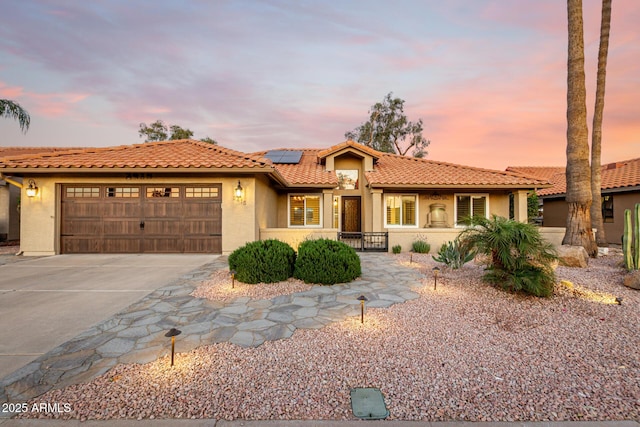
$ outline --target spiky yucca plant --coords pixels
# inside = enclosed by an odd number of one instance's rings
[[[490,257],[490,264],[484,279],[511,291],[522,291],[538,296],[548,296],[552,294],[555,281],[555,274],[550,265],[557,257],[553,246],[544,240],[535,226],[493,215],[490,219],[476,216],[470,219],[471,227],[463,231],[460,237],[463,243]]]

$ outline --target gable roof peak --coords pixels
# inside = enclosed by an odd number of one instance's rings
[[[331,155],[339,152],[346,149],[352,148],[356,150],[366,154],[376,159],[380,158],[383,153],[365,145],[351,140],[347,140],[339,144],[332,146],[327,149],[318,152],[318,158],[323,159]]]

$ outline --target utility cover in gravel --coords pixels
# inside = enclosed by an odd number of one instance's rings
[[[381,392],[378,388],[355,388],[350,391],[352,410],[355,416],[362,419],[368,419],[372,420],[377,419],[384,419],[389,416],[389,412],[384,401],[384,398]]]

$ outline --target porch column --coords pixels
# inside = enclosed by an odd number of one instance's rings
[[[519,190],[514,193],[514,220],[525,223],[528,221],[528,215],[527,202],[528,190]]]
[[[323,192],[323,228],[333,228],[333,190],[328,190],[324,189]]]
[[[384,227],[383,226],[382,203],[382,189],[371,189],[372,199],[372,232],[382,232]]]

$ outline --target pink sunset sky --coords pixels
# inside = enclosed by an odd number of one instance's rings
[[[14,119],[0,119],[0,146],[103,146],[143,143],[138,134],[139,124],[161,120],[193,130],[197,139],[209,136],[224,146],[246,152],[285,147],[327,147],[343,141],[345,133],[367,120],[369,108],[390,92],[406,101],[404,110],[410,120],[423,119],[429,159],[496,169],[512,166],[565,165],[567,25],[565,0],[458,0],[313,2],[309,1],[130,1],[18,0],[4,2],[0,19],[0,98],[15,100],[31,113],[31,129],[23,135]],[[603,163],[640,157],[640,1],[614,0],[608,65],[603,134]],[[584,0],[587,109],[593,113],[601,5],[600,0]]]

